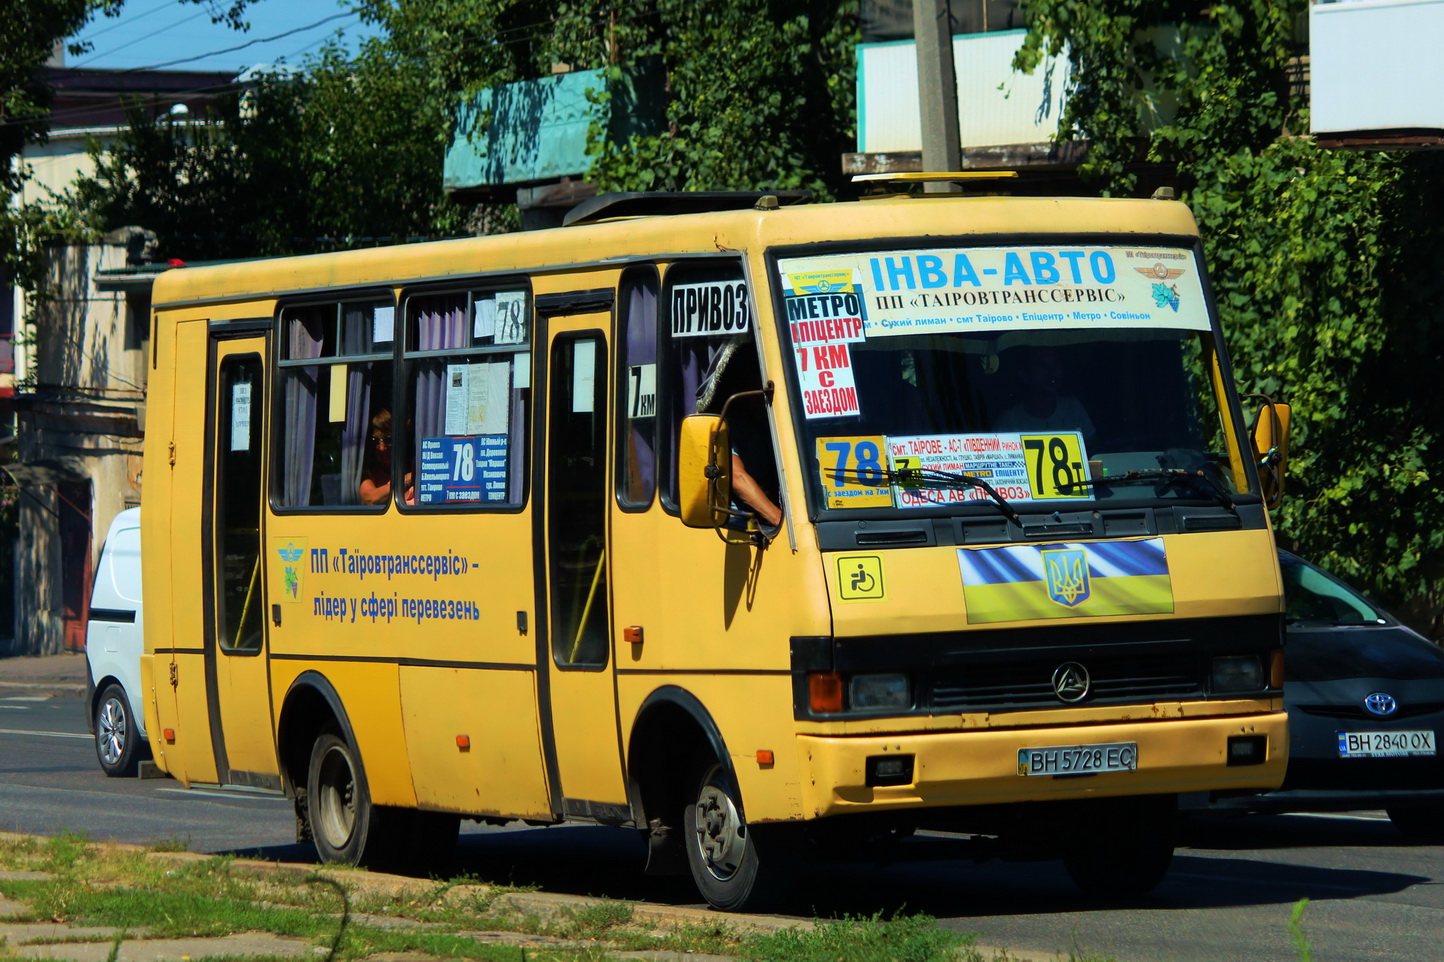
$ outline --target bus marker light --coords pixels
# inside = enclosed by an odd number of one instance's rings
[[[915,756],[911,754],[879,755],[868,756],[865,760],[865,784],[870,787],[896,786],[911,784],[914,778]]]
[[[765,767],[774,765],[774,752],[771,750],[758,750],[756,753],[756,759],[759,766]]]
[[[643,641],[643,630],[642,626],[629,626],[624,629],[624,640],[630,644],[641,644]]]
[[[470,740],[469,735],[463,734],[458,734],[455,739],[457,747],[462,751],[469,751],[470,747]]]
[[[809,674],[809,698],[811,710],[816,713],[834,713],[843,711],[843,692],[844,688],[842,676],[836,672],[815,672]]]
[[[1239,736],[1230,736],[1227,741],[1226,766],[1253,765],[1262,764],[1266,759],[1267,737],[1263,735],[1241,735]]]
[[[175,743],[175,734],[174,729],[167,728],[162,731],[163,739],[168,743]]]

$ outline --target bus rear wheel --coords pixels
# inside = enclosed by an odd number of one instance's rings
[[[350,742],[333,731],[322,732],[313,745],[307,773],[307,809],[314,843],[320,858],[327,863],[360,864],[375,846],[378,825],[377,812],[371,801],[365,777],[358,755]]]

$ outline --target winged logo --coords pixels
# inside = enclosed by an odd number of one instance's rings
[[[1171,280],[1178,277],[1183,273],[1182,269],[1170,268],[1160,262],[1150,267],[1133,268],[1139,273],[1152,279],[1163,280]]]

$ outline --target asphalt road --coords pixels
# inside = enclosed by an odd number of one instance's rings
[[[900,911],[929,913],[950,929],[978,933],[982,942],[1015,950],[1110,954],[1120,962],[1217,962],[1229,960],[1296,962],[1299,958],[1286,923],[1296,900],[1309,898],[1303,924],[1315,960],[1427,960],[1444,956],[1444,848],[1408,845],[1379,812],[1346,816],[1280,816],[1192,821],[1168,879],[1152,894],[1125,906],[1089,903],[1078,896],[1059,865],[1052,863],[843,864],[811,871],[801,880],[798,913],[828,916]],[[75,830],[94,838],[135,843],[184,842],[191,851],[234,853],[283,861],[314,862],[312,848],[296,844],[290,803],[233,792],[187,791],[168,779],[106,779],[98,767],[78,696],[56,697],[0,687],[0,829],[43,835]],[[455,870],[497,881],[539,885],[550,891],[693,905],[698,899],[686,880],[648,879],[640,874],[643,854],[635,832],[591,827],[491,829],[465,824]]]

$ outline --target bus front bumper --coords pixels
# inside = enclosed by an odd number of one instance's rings
[[[1268,790],[1280,786],[1286,769],[1288,740],[1286,714],[1273,713],[1212,718],[1091,725],[1086,728],[983,730],[879,736],[799,736],[805,818],[917,808],[1225,790]],[[1114,763],[1129,756],[1125,746],[1134,746],[1132,770],[1081,773],[1023,774],[1019,751],[1113,745],[1112,750],[1091,753]],[[1231,742],[1248,744],[1256,754],[1229,765]],[[1050,760],[1077,758],[1081,751],[1049,753]],[[878,784],[899,778],[911,777],[905,784]]]

